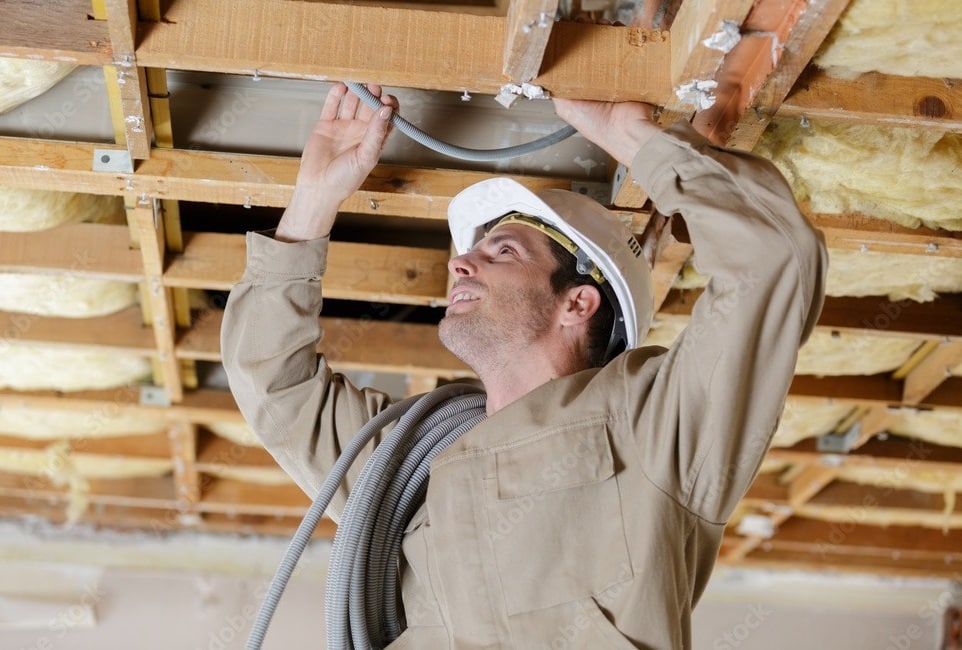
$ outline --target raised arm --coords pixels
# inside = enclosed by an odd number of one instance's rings
[[[651,389],[641,396],[629,380],[625,387],[637,424],[638,454],[650,478],[692,512],[715,523],[725,521],[749,485],[767,449],[793,375],[798,348],[811,331],[822,306],[827,256],[820,236],[802,216],[785,181],[771,163],[756,156],[714,147],[684,123],[662,132],[651,121],[650,108],[639,104],[609,104],[557,100],[557,112],[619,161],[631,166],[632,174],[663,214],[680,214],[688,226],[700,270],[712,278],[693,308],[690,324],[662,360]],[[627,378],[645,373],[647,354],[623,356]]]
[[[378,391],[356,389],[343,377],[333,373],[316,349],[322,334],[318,319],[321,303],[321,279],[325,271],[329,234],[341,203],[356,191],[377,163],[389,131],[389,118],[398,101],[390,96],[383,97],[384,107],[376,113],[364,105],[340,83],[330,90],[320,116],[305,145],[292,198],[272,238],[266,234],[247,233],[247,266],[242,279],[232,290],[225,311],[221,335],[221,349],[232,392],[244,416],[266,448],[307,494],[314,496],[344,445],[372,415],[387,406],[389,398]],[[331,503],[337,512],[347,497],[344,490]],[[370,87],[377,96],[382,93],[379,87]]]

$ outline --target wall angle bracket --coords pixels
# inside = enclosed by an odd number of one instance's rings
[[[171,402],[168,391],[164,387],[149,385],[140,386],[140,393],[139,400],[141,405],[148,406],[152,406],[171,407]]]
[[[95,148],[93,153],[92,170],[99,172],[126,173],[134,173],[132,158],[129,151],[125,149],[107,149]]]
[[[611,201],[612,188],[610,184],[605,182],[577,181],[572,181],[570,187],[571,191],[587,196],[604,205],[609,205]]]
[[[838,433],[833,432],[818,437],[816,441],[816,449],[818,452],[839,453],[846,453],[850,451],[860,436],[862,427],[861,421],[857,421],[848,430]]]

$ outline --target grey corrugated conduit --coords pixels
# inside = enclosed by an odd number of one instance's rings
[[[395,113],[391,117],[391,124],[405,135],[428,148],[449,157],[476,162],[488,162],[517,157],[551,146],[573,135],[576,131],[573,127],[567,125],[553,133],[533,141],[519,145],[504,148],[485,150],[465,148],[438,140],[418,128]],[[376,110],[383,105],[378,98],[369,91],[366,86],[355,82],[345,82],[349,89],[356,94],[363,102]]]
[[[357,456],[376,434],[393,421],[398,422],[376,447],[353,487],[340,519],[331,554],[325,601],[328,646],[331,650],[384,648],[402,632],[397,600],[397,564],[404,529],[424,500],[431,460],[461,435],[485,418],[485,396],[479,388],[463,384],[451,384],[421,396],[409,398],[393,404],[370,420],[358,433],[338,458],[292,539],[265,598],[248,639],[247,650],[259,650],[280,598],[299,559],[324,512]]]

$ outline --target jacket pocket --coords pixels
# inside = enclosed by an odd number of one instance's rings
[[[592,597],[579,601],[565,603],[548,609],[518,614],[510,618],[512,647],[536,650],[556,650],[561,647],[567,650],[637,650],[638,646],[623,635],[605,615]]]
[[[485,482],[485,493],[488,530],[508,613],[512,614],[544,608],[598,594],[633,577],[627,548],[615,459],[604,423],[594,422],[586,426],[569,427],[496,452],[496,477]]]
[[[428,552],[426,538],[430,528],[426,508],[422,503],[405,530],[402,545],[401,588],[403,603],[404,618],[408,627],[437,626],[443,624],[436,596],[431,582],[429,562],[433,561]]]

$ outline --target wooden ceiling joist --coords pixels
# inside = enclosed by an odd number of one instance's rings
[[[147,87],[146,71],[137,65],[135,52],[136,46],[137,10],[136,0],[104,0],[109,33],[112,45],[116,82],[119,88],[122,121],[126,144],[132,158],[137,160],[149,158],[153,140],[153,129]]]
[[[947,342],[943,341],[923,359],[916,367],[909,371],[904,379],[905,385],[903,393],[903,402],[907,404],[917,404],[924,400],[927,396],[950,377],[952,369],[962,364],[962,341],[955,341]]]
[[[538,75],[553,26],[558,8],[558,0],[512,0],[509,6],[505,26],[504,62],[502,72],[507,80],[517,83],[529,82]]]
[[[90,0],[51,0],[43,3],[41,12],[35,0],[10,0],[3,3],[3,19],[0,23],[0,56],[31,58],[41,57],[50,60],[93,65],[107,65],[112,63],[112,48],[106,22],[89,20]],[[51,16],[56,16],[56,27],[52,27]]]
[[[505,82],[503,51],[490,45],[505,42],[505,18],[440,12],[429,13],[398,8],[299,2],[246,0],[225,4],[211,0],[171,4],[162,22],[144,26],[136,56],[140,65],[172,69],[207,70],[251,75],[256,71],[262,74],[313,79],[343,79],[403,87],[497,94]],[[667,34],[634,28],[619,28],[573,23],[554,24],[536,83],[550,91],[586,98],[640,99],[661,103],[669,96]],[[372,47],[372,42],[390,45]]]
[[[779,117],[854,123],[909,127],[916,129],[932,129],[942,131],[962,132],[962,80],[891,76],[878,73],[865,73],[853,79],[839,79],[811,66],[805,71],[778,110]]]
[[[799,77],[804,72],[818,48],[851,0],[809,0],[801,12],[797,2],[783,12],[784,19],[773,18],[771,14],[750,14],[744,28],[755,41],[755,58],[760,64],[758,47],[766,38],[771,49],[773,67],[762,83],[748,91],[747,101],[739,116],[722,125],[721,131],[728,134],[727,145],[745,150],[752,150]]]

